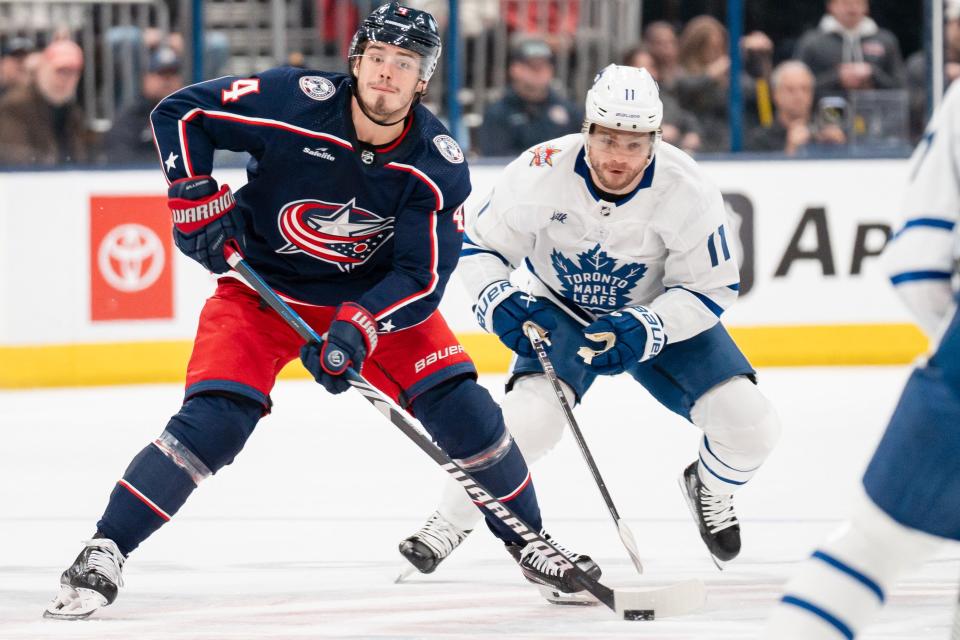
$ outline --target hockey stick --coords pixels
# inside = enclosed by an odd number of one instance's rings
[[[571,409],[563,391],[555,370],[544,346],[546,339],[544,330],[532,322],[526,322],[523,328],[534,350],[546,377],[550,382],[563,411],[568,425],[574,436],[582,454],[618,530],[620,538],[638,573],[643,574],[643,568],[632,531],[620,517]]]
[[[701,607],[705,600],[705,588],[700,580],[690,580],[656,589],[612,589],[593,579],[564,556],[549,542],[491,494],[468,473],[454,462],[414,425],[409,416],[394,404],[392,400],[370,384],[350,367],[344,374],[345,379],[425,453],[459,482],[475,501],[481,504],[528,543],[532,543],[553,563],[571,573],[580,585],[624,620],[647,620],[690,613]],[[228,262],[281,318],[306,341],[322,342],[321,338],[243,259],[241,254],[229,245],[225,251]]]

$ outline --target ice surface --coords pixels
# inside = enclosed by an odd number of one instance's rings
[[[842,519],[908,371],[906,367],[770,369],[761,372],[761,388],[779,408],[785,434],[766,466],[736,498],[745,541],[742,556],[720,574],[709,561],[675,483],[680,472],[696,455],[699,431],[660,407],[627,377],[599,381],[576,414],[618,508],[634,532],[648,573],[641,579],[634,572],[573,439],[568,434],[552,454],[533,468],[546,524],[562,544],[597,558],[610,585],[660,585],[696,576],[706,580],[709,598],[704,610],[688,617],[648,622],[620,622],[605,608],[557,608],[542,601],[490,534],[480,529],[434,574],[392,584],[402,562],[395,546],[432,512],[443,473],[355,393],[332,398],[311,382],[282,382],[274,392],[275,410],[261,424],[236,462],[205,482],[175,518],[131,556],[118,602],[84,622],[42,620],[41,610],[55,593],[58,575],[80,550],[80,540],[91,534],[112,486],[134,454],[159,433],[180,404],[181,389],[176,385],[0,392],[0,639],[22,639],[461,638],[573,638],[743,639],[756,637],[792,568]],[[881,618],[862,638],[947,638],[957,586],[959,550],[949,545],[937,559],[906,578],[892,593]],[[499,396],[503,377],[490,375],[482,380]]]

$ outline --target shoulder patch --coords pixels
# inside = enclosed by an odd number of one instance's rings
[[[445,159],[454,164],[459,164],[464,162],[464,156],[459,144],[451,137],[445,134],[436,136],[432,141]]]
[[[527,151],[533,155],[528,166],[534,166],[538,167],[547,166],[553,167],[553,157],[561,152],[561,149],[556,148],[545,145],[541,145]]]
[[[320,76],[304,76],[299,79],[299,86],[304,93],[313,100],[324,101],[330,98],[336,93],[336,89],[333,83],[327,78]]]

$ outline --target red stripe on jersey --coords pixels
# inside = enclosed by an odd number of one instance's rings
[[[185,115],[182,121],[189,121],[197,115],[202,113],[205,117],[253,125],[279,129],[313,138],[327,141],[352,151],[353,146],[348,142],[337,137],[293,125],[280,121],[262,118],[257,118],[232,114],[227,112],[211,111],[200,109],[196,109]]]
[[[437,211],[430,212],[430,228],[431,260],[430,264],[431,278],[427,287],[398,301],[382,310],[375,316],[377,320],[383,319],[390,314],[407,305],[431,294],[436,288],[439,281],[438,266],[438,240],[436,227],[437,225]]]
[[[169,521],[172,517],[153,502],[142,493],[123,479],[118,481],[119,485],[125,488],[129,491],[155,513],[165,521]]]

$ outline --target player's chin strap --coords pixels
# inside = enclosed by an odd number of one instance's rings
[[[356,77],[350,82],[351,92],[357,103],[361,111],[370,121],[379,126],[388,127],[404,122],[410,115],[415,107],[421,101],[422,92],[418,91],[414,94],[414,98],[406,114],[401,118],[392,122],[383,122],[377,119],[367,110],[356,86]]]
[[[481,503],[486,510],[508,526],[528,544],[533,544],[545,555],[570,572],[582,587],[624,620],[643,620],[687,614],[701,608],[705,601],[705,586],[701,580],[689,580],[665,587],[650,589],[611,589],[591,577],[564,556],[553,544],[532,528],[433,443],[393,401],[369,383],[352,368],[347,368],[343,375],[348,382],[422,450],[464,487],[474,501]],[[228,243],[225,250],[227,261],[280,317],[305,340],[320,342],[321,338],[246,262],[237,248]]]

